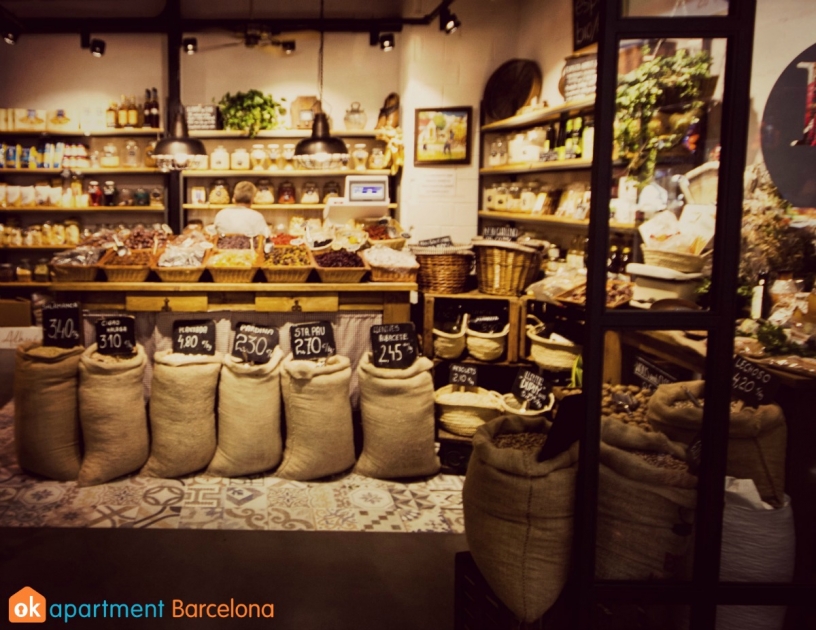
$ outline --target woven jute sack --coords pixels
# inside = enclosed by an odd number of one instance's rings
[[[669,579],[681,577],[685,556],[690,546],[696,499],[697,478],[686,471],[655,466],[630,451],[637,450],[669,455],[685,460],[685,446],[671,441],[663,434],[646,432],[614,420],[604,420],[602,427],[596,556],[596,576],[600,579],[623,580]]]
[[[283,353],[278,346],[269,361],[263,364],[246,363],[230,355],[225,355],[220,377],[218,391],[218,431],[216,452],[206,471],[210,474],[229,477],[253,474],[272,469],[279,464],[282,453],[280,375]]]
[[[96,343],[83,352],[79,367],[79,406],[85,450],[77,485],[84,486],[100,484],[137,470],[146,462],[149,452],[149,435],[143,388],[143,378],[147,360],[145,349],[137,343],[135,355],[128,357],[107,357],[98,353]]]
[[[434,449],[434,393],[431,372],[434,363],[426,357],[418,357],[410,367],[403,369],[378,368],[371,363],[370,353],[366,353],[361,359],[358,368],[363,436],[363,450],[354,471],[365,476],[385,479],[433,475],[439,471],[440,463]]]
[[[17,347],[13,387],[14,409],[15,414],[14,435],[17,459],[20,467],[27,471],[50,478],[63,481],[77,479],[81,463],[81,436],[77,405],[78,365],[84,348],[80,346],[69,349],[42,347],[39,342],[27,342]]]
[[[162,477],[176,477],[197,471],[205,467],[212,459],[216,449],[216,430],[215,401],[219,375],[224,356],[218,352],[213,355],[183,355],[167,350],[155,353],[149,408],[152,437],[150,456],[141,473],[147,476]]]
[[[349,387],[352,374],[350,358],[343,356],[332,356],[321,366],[316,361],[294,360],[291,354],[282,361],[281,387],[285,410],[286,438],[282,464],[275,473],[278,477],[295,480],[310,480],[320,478],[350,469],[355,464],[352,417],[352,411],[349,396]]]
[[[742,479],[753,479],[763,500],[779,506],[784,503],[785,469],[787,441],[787,425],[780,405],[770,404],[756,408],[746,407],[730,414],[727,465],[726,475]],[[700,400],[704,398],[704,380],[660,385],[651,397],[647,412],[647,418],[653,427],[675,441],[689,444],[701,430],[703,410],[690,404],[684,387]]]
[[[532,420],[518,417],[502,416],[479,428],[473,438],[473,450],[467,471],[463,492],[465,531],[469,547],[475,561],[491,588],[519,619],[529,623],[543,615],[557,599],[567,579],[571,553],[575,483],[578,461],[578,443],[574,444],[566,451],[544,462],[536,462],[537,452],[495,447],[493,438],[502,433],[547,432],[548,424],[544,419]]]

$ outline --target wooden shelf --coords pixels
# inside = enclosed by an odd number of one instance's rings
[[[223,178],[270,177],[286,178],[291,177],[314,177],[360,175],[390,175],[390,169],[370,170],[339,169],[325,170],[294,169],[290,170],[199,170],[191,169],[183,171],[183,177],[188,178],[223,177]]]
[[[490,211],[481,210],[478,214],[480,218],[496,220],[503,220],[527,223],[538,223],[568,227],[580,228],[584,229],[588,227],[589,221],[550,215],[540,215],[521,213]],[[635,227],[633,224],[619,223],[613,221],[609,223],[611,229],[619,231],[634,231]]]
[[[9,251],[20,251],[43,250],[48,250],[52,251],[57,250],[62,250],[73,249],[76,245],[39,245],[35,246],[0,246],[0,252]]]
[[[43,131],[0,131],[0,137],[104,137],[127,136],[150,136],[163,134],[164,130],[160,128],[123,128],[119,129],[108,129],[93,131],[51,131],[47,130]]]
[[[246,131],[238,130],[191,130],[189,133],[190,137],[205,139],[244,139],[253,140],[257,138],[288,138],[297,139],[310,137],[312,133],[311,127],[308,129],[289,129],[267,130],[259,131],[257,135],[251,138]],[[380,130],[345,130],[331,129],[332,135],[340,138],[347,137],[374,138]]]
[[[110,206],[88,207],[79,207],[69,208],[58,206],[39,206],[35,207],[24,207],[0,208],[0,213],[35,212],[81,213],[96,212],[110,212],[114,213],[123,212],[163,212],[167,209],[162,206]]]
[[[0,288],[21,289],[47,288],[51,287],[52,283],[48,282],[18,282],[0,282]]]
[[[509,175],[551,171],[572,170],[583,170],[591,168],[592,161],[583,159],[570,159],[572,160],[511,164],[502,166],[481,168],[479,172],[483,175]]]
[[[560,118],[560,114],[592,109],[595,103],[595,97],[566,103],[562,105],[547,108],[514,116],[485,125],[480,129],[483,131],[499,131],[534,125],[534,124]]]
[[[292,211],[315,210],[323,210],[326,204],[308,204],[297,203],[293,204],[252,204],[252,209],[257,210],[281,210]],[[187,210],[219,210],[229,206],[226,204],[183,204],[183,208]],[[387,205],[389,209],[397,209],[397,203],[391,203]]]
[[[173,293],[208,293],[229,292],[252,293],[286,293],[365,292],[407,292],[417,290],[417,285],[413,283],[381,282],[345,283],[268,283],[264,282],[242,283],[216,283],[212,282],[186,283],[142,282],[52,282],[47,284],[52,290],[64,292],[142,292]],[[24,283],[6,283],[10,286],[16,286]],[[1,288],[7,284],[0,284]]]
[[[63,168],[22,168],[18,169],[14,168],[6,168],[0,169],[2,173],[26,175],[59,174],[66,170],[72,171],[79,175],[104,174],[114,175],[131,174],[158,174],[163,172],[157,168],[141,167],[97,168],[73,167],[65,167]]]

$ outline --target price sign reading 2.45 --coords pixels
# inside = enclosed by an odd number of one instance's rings
[[[211,320],[200,321],[196,320],[178,320],[173,323],[173,353],[190,354],[215,355],[215,323]]]
[[[734,372],[732,380],[732,396],[742,401],[748,406],[755,407],[762,405],[770,404],[773,400],[779,385],[778,378],[762,367],[738,355],[734,363]]]
[[[308,323],[292,325],[290,329],[290,344],[294,359],[299,360],[313,360],[330,357],[336,353],[336,346],[332,324],[328,320]]]
[[[97,350],[100,354],[109,355],[129,355],[134,353],[136,348],[135,331],[135,317],[122,316],[113,318],[103,319],[95,323]]]
[[[269,362],[275,349],[279,343],[279,333],[276,328],[261,326],[249,323],[237,323],[235,331],[235,336],[231,356],[256,364],[264,364]]]
[[[372,363],[377,367],[396,369],[403,369],[412,366],[418,354],[418,347],[416,331],[413,323],[374,325],[370,330],[372,349]]]
[[[78,303],[53,303],[43,306],[42,315],[43,345],[64,348],[71,348],[81,344],[81,311]]]

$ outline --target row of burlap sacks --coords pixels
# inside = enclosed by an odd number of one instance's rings
[[[176,477],[200,471],[222,476],[242,476],[275,470],[278,477],[299,480],[317,479],[350,470],[381,479],[434,475],[440,467],[434,448],[434,409],[431,361],[420,356],[410,368],[393,370],[374,367],[366,353],[358,366],[363,443],[360,459],[356,459],[350,390],[353,369],[349,358],[335,354],[323,363],[295,360],[278,346],[268,364],[247,364],[229,355],[181,355],[165,349],[154,355],[148,410],[144,404],[142,384],[148,360],[141,344],[133,356],[113,361],[96,352],[96,345],[63,350],[30,343],[17,349],[14,389],[15,405],[15,443],[21,469],[58,480],[77,480],[80,485],[99,484],[132,472],[154,477]]]

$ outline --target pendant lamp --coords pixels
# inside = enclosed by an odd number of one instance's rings
[[[172,113],[172,120],[171,133],[156,144],[153,154],[159,169],[164,172],[184,170],[193,166],[195,160],[195,156],[206,155],[206,150],[203,141],[189,137],[184,109],[181,104],[177,104]]]

